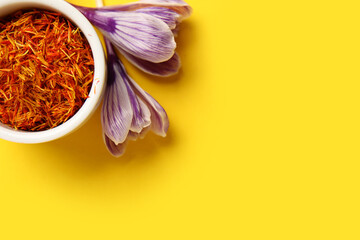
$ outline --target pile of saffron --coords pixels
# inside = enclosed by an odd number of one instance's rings
[[[71,118],[80,108],[87,98],[93,81],[94,63],[90,46],[78,27],[58,13],[37,9],[19,11],[0,20],[0,121],[5,124],[15,129],[30,131],[41,131],[56,127]]]

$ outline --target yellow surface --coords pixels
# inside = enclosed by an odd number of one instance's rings
[[[110,156],[102,142],[99,111],[83,128],[63,139],[44,144],[28,145],[0,141],[0,239],[359,239],[359,206],[360,82],[359,5],[354,1],[245,1],[227,0],[223,1],[189,0],[194,9],[192,17],[184,22],[178,40],[178,50],[184,65],[180,74],[169,79],[150,78],[127,64],[130,73],[144,89],[151,93],[167,110],[171,124],[168,137],[164,139],[150,134],[143,140],[130,144],[124,157],[117,159]],[[74,1],[80,5],[95,6],[92,1]],[[106,5],[128,2],[123,0],[107,0]]]

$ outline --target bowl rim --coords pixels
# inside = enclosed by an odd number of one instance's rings
[[[0,123],[0,138],[3,139],[14,142],[23,143],[39,143],[51,141],[62,137],[74,131],[86,122],[95,111],[99,105],[105,90],[106,82],[106,73],[105,56],[103,47],[99,37],[94,28],[85,16],[73,6],[69,3],[63,0],[2,0],[0,3],[0,18],[21,9],[38,8],[58,12],[73,22],[82,31],[88,42],[92,51],[94,62],[94,76],[92,85],[89,94],[89,96],[78,111],[70,118],[65,122],[51,129],[33,132],[20,130],[16,130],[4,124]]]

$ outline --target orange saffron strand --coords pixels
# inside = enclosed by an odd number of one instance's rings
[[[90,46],[78,27],[58,13],[37,9],[19,11],[0,20],[0,122],[16,129],[27,131],[41,131],[53,128],[63,123],[73,116],[80,108],[88,97],[93,79],[94,67],[94,62]]]

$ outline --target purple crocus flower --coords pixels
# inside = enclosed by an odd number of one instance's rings
[[[132,63],[142,70],[152,75],[167,76],[177,73],[181,65],[179,57],[175,51],[176,45],[174,37],[177,33],[179,23],[191,14],[192,8],[182,0],[141,0],[134,3],[107,7],[91,8],[76,6],[104,35],[107,49],[107,56],[108,80],[102,110],[101,119],[105,144],[113,156],[120,156],[124,153],[127,141],[142,138],[150,130],[156,134],[165,137],[169,126],[167,114],[158,102],[146,92],[128,75],[122,63],[116,54],[113,46]],[[98,1],[101,5],[103,1]]]
[[[128,140],[135,140],[144,136],[148,130],[152,130],[156,134],[165,137],[169,126],[169,122],[166,112],[157,101],[146,92],[129,76],[120,60],[117,56],[110,42],[105,38],[108,55],[108,81],[103,103],[101,119],[102,123],[105,143],[110,153],[116,156],[121,156],[124,152]]]
[[[181,65],[179,56],[175,53],[176,43],[173,36],[176,35],[179,23],[190,15],[192,10],[188,4],[181,0],[141,0],[134,3],[97,8],[91,8],[76,6],[102,33],[105,37],[109,39],[116,48],[133,64],[143,71],[153,75],[162,76],[169,76],[177,73]]]

